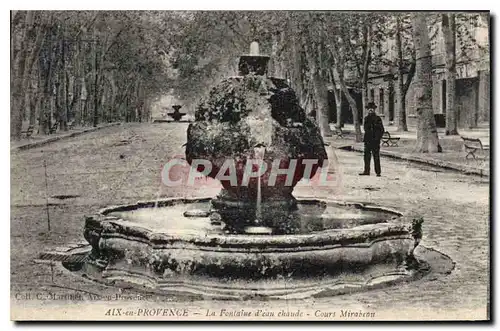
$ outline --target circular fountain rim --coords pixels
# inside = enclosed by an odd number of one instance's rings
[[[91,240],[89,245],[68,248],[63,252],[52,252],[41,259],[61,262],[64,269],[84,276],[88,279],[112,286],[132,288],[140,292],[156,293],[160,295],[178,294],[189,297],[193,295],[204,298],[231,300],[249,298],[270,300],[283,299],[318,298],[381,288],[403,282],[424,280],[428,275],[448,275],[454,267],[454,262],[447,256],[435,250],[419,246],[418,228],[408,228],[407,232],[400,236],[387,237],[383,235],[371,241],[366,241],[360,245],[356,244],[318,246],[315,250],[300,244],[292,254],[281,254],[285,249],[271,249],[253,251],[248,249],[237,251],[254,260],[267,259],[275,255],[286,266],[288,261],[299,261],[311,258],[335,263],[335,252],[340,249],[340,256],[344,257],[353,248],[362,248],[355,254],[362,254],[367,262],[371,260],[370,256],[376,253],[377,249],[372,247],[378,240],[385,241],[392,247],[392,239],[398,240],[413,256],[413,250],[418,249],[415,256],[420,268],[401,269],[396,265],[394,270],[374,276],[370,273],[361,281],[336,280],[333,282],[314,279],[312,283],[292,289],[286,285],[286,292],[280,286],[273,286],[268,289],[242,287],[237,282],[229,286],[225,280],[223,292],[217,280],[201,284],[202,288],[192,286],[198,278],[171,278],[157,275],[152,277],[149,273],[140,268],[134,272],[128,273],[121,269],[119,264],[104,267],[101,260],[89,260],[91,250],[106,250],[116,258],[117,251],[130,252],[137,252],[139,248],[145,248],[144,252],[149,256],[158,258],[157,253],[168,256],[169,252],[180,252],[179,261],[185,260],[184,250],[195,250],[198,257],[208,258],[215,257],[226,264],[234,264],[234,258],[242,260],[242,254],[233,254],[236,250],[226,249],[232,245],[213,247],[193,247],[190,242],[176,240],[174,245],[163,246],[154,241],[142,240],[127,232],[124,237],[119,236],[118,228],[106,221],[106,214],[117,208],[145,206],[148,202],[140,202],[130,205],[108,207],[101,210],[100,219],[104,221],[102,225],[102,232],[94,232],[91,226],[86,228],[86,240],[91,236],[98,236],[99,241]],[[210,198],[170,198],[162,200],[166,203],[172,203],[178,201],[185,203],[210,200]],[[328,199],[307,199],[312,200],[350,205],[355,202],[339,201]],[[402,214],[388,208],[358,202],[358,204]],[[81,267],[87,266],[83,269],[75,268],[75,263]],[[303,290],[312,286],[315,287],[310,291]],[[143,256],[139,255],[137,261],[142,261]],[[200,263],[210,264],[209,260]],[[96,272],[95,277],[89,272]],[[130,240],[127,244],[123,239]],[[136,227],[130,230],[137,231]]]
[[[151,245],[156,247],[181,243],[192,245],[199,248],[216,249],[255,249],[263,252],[274,252],[278,250],[294,250],[300,247],[301,252],[305,249],[326,250],[330,249],[334,246],[352,245],[369,246],[380,240],[392,238],[397,239],[405,238],[412,239],[418,236],[413,225],[413,218],[392,209],[380,206],[358,202],[339,201],[330,199],[306,198],[298,198],[297,203],[326,203],[347,206],[355,206],[363,209],[383,211],[397,216],[398,222],[391,222],[391,219],[378,223],[367,225],[361,225],[346,229],[332,229],[305,234],[264,235],[244,234],[207,234],[203,236],[196,234],[169,234],[164,231],[153,229],[139,223],[128,221],[116,216],[107,216],[112,212],[136,210],[142,208],[151,208],[155,206],[166,207],[173,203],[178,202],[185,203],[208,202],[213,198],[205,197],[195,197],[193,198],[170,198],[152,201],[141,201],[134,204],[111,206],[101,209],[97,215],[87,216],[86,229],[90,229],[97,227],[105,228],[101,235],[108,238],[113,237],[119,237],[123,235],[135,237],[138,241],[146,241]]]
[[[176,197],[153,200],[141,200],[134,204],[116,205],[106,207],[99,210],[97,214],[106,215],[112,212],[123,211],[127,211],[122,209],[135,207],[140,208],[153,208],[156,204],[159,208],[162,204],[174,202],[181,202],[186,204],[200,202],[209,202],[215,198],[211,197],[192,197],[190,198]],[[336,200],[334,199],[303,196],[296,198],[298,204],[328,203],[346,206],[354,206],[369,210],[375,210],[390,213],[403,218],[406,215],[401,212],[391,208],[370,203],[367,203],[356,201]]]

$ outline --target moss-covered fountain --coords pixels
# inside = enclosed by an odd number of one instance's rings
[[[292,194],[295,185],[302,179],[309,179],[327,162],[327,154],[317,125],[300,106],[293,90],[281,79],[266,76],[269,57],[258,55],[258,45],[252,44],[250,54],[240,57],[239,76],[227,78],[213,88],[208,96],[197,108],[195,122],[190,125],[187,133],[186,160],[196,168],[198,159],[208,160],[213,166],[207,175],[218,180],[227,160],[234,160],[229,170],[235,174],[234,178],[224,177],[221,182],[223,188],[218,196],[196,199],[167,199],[106,208],[86,218],[84,235],[89,244],[88,249],[79,252],[69,249],[63,254],[74,257],[62,263],[66,268],[93,280],[116,286],[132,286],[138,289],[163,293],[189,293],[205,297],[241,299],[247,297],[296,298],[352,292],[419,278],[433,269],[414,253],[422,237],[422,219],[375,205],[295,198]],[[276,174],[271,171],[273,166],[294,171]],[[260,160],[257,171],[248,160]],[[259,174],[248,177],[246,171]]]

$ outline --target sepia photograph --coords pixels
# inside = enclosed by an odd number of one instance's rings
[[[490,11],[166,10],[10,10],[10,317],[12,321],[293,321],[338,322],[417,321],[491,321],[491,229],[490,190],[491,70]]]

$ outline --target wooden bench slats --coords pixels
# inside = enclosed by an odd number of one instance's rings
[[[31,137],[32,133],[33,135],[34,130],[34,126],[32,125],[30,125],[26,131],[21,131],[21,134],[25,134],[27,138]]]
[[[397,147],[400,139],[400,137],[391,137],[390,133],[387,131],[385,131],[382,137],[382,146],[393,147]]]
[[[482,151],[488,151],[490,148],[489,143],[484,143],[478,138],[472,138],[461,136],[465,149],[467,153],[465,157],[467,159],[471,158],[476,159],[476,153]]]
[[[49,133],[51,134],[56,132],[59,124],[59,122],[55,122],[53,126],[49,128]]]
[[[334,129],[332,131],[335,136],[339,138],[343,138],[344,137],[344,133],[341,128],[334,127]]]

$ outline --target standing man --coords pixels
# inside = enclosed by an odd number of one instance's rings
[[[382,120],[375,112],[376,107],[375,103],[369,102],[366,107],[368,111],[368,115],[364,119],[364,132],[364,171],[358,175],[370,175],[370,168],[371,156],[373,153],[374,164],[375,170],[377,177],[381,177],[380,154],[379,156],[380,146],[380,142],[384,132],[385,131]]]

